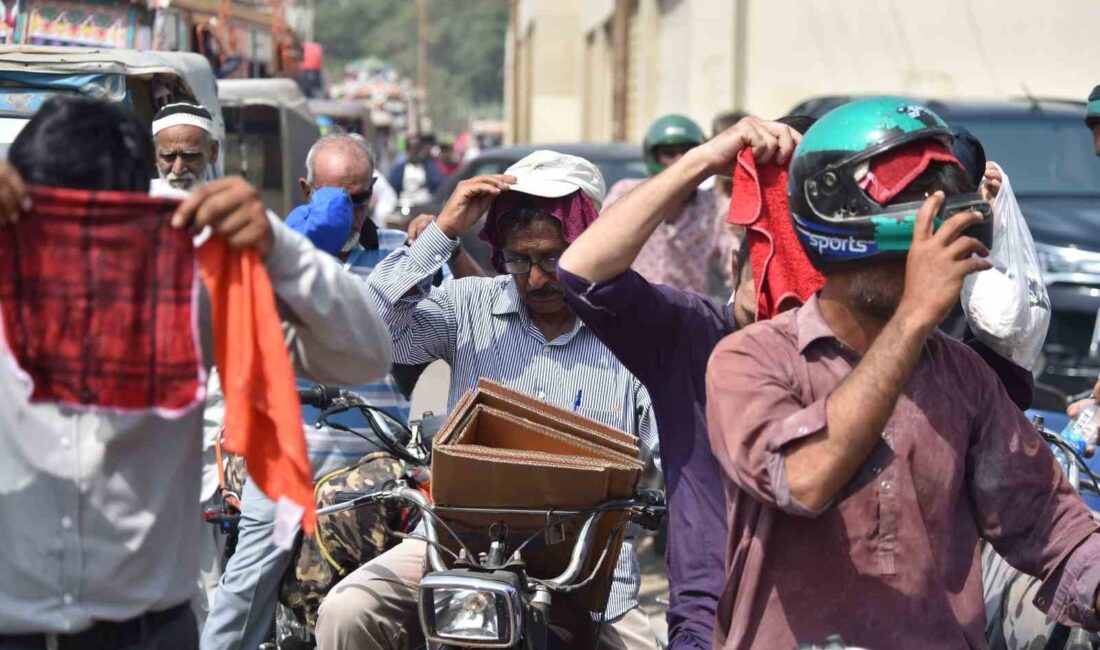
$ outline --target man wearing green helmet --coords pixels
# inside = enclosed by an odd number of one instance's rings
[[[1100,156],[1100,84],[1093,89],[1088,98],[1085,121],[1086,125],[1092,132],[1094,140],[1094,145],[1097,156]]]
[[[985,539],[1013,565],[1044,581],[1035,604],[1061,623],[1097,630],[1097,588],[1100,584],[1100,528],[1079,495],[1067,483],[1045,443],[978,355],[935,329],[957,302],[964,277],[987,268],[990,210],[951,151],[948,126],[930,109],[901,98],[873,98],[845,104],[824,116],[804,135],[790,166],[788,198],[795,229],[809,257],[826,278],[823,290],[804,305],[726,337],[711,356],[706,383],[710,442],[723,470],[730,524],[726,582],[719,603],[715,647],[725,649],[790,647],[839,633],[846,643],[875,648],[986,648],[979,539]]]
[[[666,214],[662,224],[649,240],[635,261],[633,268],[650,282],[723,298],[728,295],[728,288],[734,284],[732,273],[732,254],[737,244],[736,238],[725,220],[717,194],[712,189],[696,189],[688,198]],[[688,151],[707,140],[701,128],[688,117],[671,113],[656,120],[648,129],[643,144],[645,163],[649,177],[654,176],[678,160]],[[634,188],[643,183],[646,179],[623,179],[612,187],[605,202],[605,210]],[[723,287],[711,287],[711,275],[722,278]]]

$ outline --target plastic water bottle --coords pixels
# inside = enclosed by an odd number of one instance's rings
[[[1097,409],[1097,403],[1093,401],[1081,409],[1077,417],[1069,423],[1061,433],[1061,438],[1079,454],[1084,456],[1086,448],[1096,442],[1096,425],[1095,421]]]

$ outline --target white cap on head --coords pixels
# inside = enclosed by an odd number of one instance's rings
[[[538,150],[521,159],[506,170],[503,174],[515,176],[518,182],[510,186],[511,190],[527,194],[548,198],[558,198],[571,194],[579,189],[584,192],[599,211],[605,194],[605,185],[601,172],[594,164],[583,158],[547,150]]]
[[[214,136],[215,130],[211,113],[201,105],[183,102],[166,105],[157,112],[152,123],[152,132],[154,136],[164,129],[181,125],[195,126]]]

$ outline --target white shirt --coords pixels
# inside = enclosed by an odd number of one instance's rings
[[[373,194],[375,201],[371,217],[376,226],[380,228],[385,228],[386,219],[397,209],[398,200],[397,193],[384,176],[375,170],[374,175],[375,182],[373,188]]]
[[[120,621],[187,602],[196,590],[198,539],[204,523],[198,506],[202,469],[202,408],[197,407],[174,421],[151,414],[110,415],[79,412],[52,404],[30,404],[10,353],[0,350],[0,550],[0,634],[82,631],[98,620]],[[338,261],[313,247],[306,239],[272,219],[276,242],[266,262],[283,319],[290,355],[297,374],[325,384],[350,385],[376,380],[389,369],[392,354],[387,331],[368,299],[362,282],[344,271]],[[208,305],[204,295],[198,316],[204,359],[213,359]]]

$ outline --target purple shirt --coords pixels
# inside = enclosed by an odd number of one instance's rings
[[[707,438],[704,382],[707,359],[717,343],[736,328],[729,306],[717,307],[702,295],[650,283],[632,270],[606,283],[594,285],[559,268],[567,300],[583,321],[648,389],[658,427],[658,436],[669,505],[667,559],[670,594],[667,614],[670,648],[711,648],[716,607],[723,582],[724,549],[727,542],[726,499],[721,487],[721,471]]]
[[[723,339],[711,358],[706,377],[711,443],[722,466],[728,501],[727,573],[716,626],[715,648],[730,649],[794,648],[796,642],[840,634],[847,644],[875,648],[986,648],[979,539],[984,537],[1010,564],[1044,581],[1035,603],[1060,622],[1100,628],[1094,607],[1100,576],[1100,535],[1087,506],[1065,480],[1045,442],[1011,400],[988,366],[969,348],[938,332],[927,340],[913,374],[882,433],[882,438],[855,476],[821,512],[811,512],[790,493],[783,457],[789,445],[826,427],[826,399],[851,372],[859,358],[836,339],[821,313],[816,297],[803,306]]]

